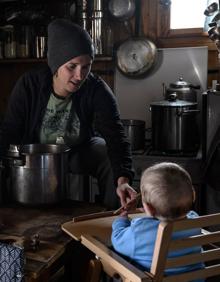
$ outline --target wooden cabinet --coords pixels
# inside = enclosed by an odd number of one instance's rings
[[[62,17],[70,19],[75,22],[79,21],[78,13],[83,1],[74,1],[68,0],[64,1],[58,0],[28,0],[24,1],[12,0],[0,0],[0,8],[2,12],[0,16],[0,47],[2,47],[2,56],[0,56],[0,83],[1,87],[0,110],[0,121],[5,112],[10,94],[18,78],[25,72],[29,70],[40,66],[46,63],[46,58],[40,59],[36,59],[35,44],[36,35],[39,34],[47,38],[47,24],[53,19]],[[20,35],[19,31],[22,26],[28,26],[30,30],[30,54],[25,58],[20,58],[19,53],[16,49],[17,54],[15,58],[6,58],[4,50],[5,35],[4,30],[4,25],[13,25],[16,36],[16,44],[18,50],[20,43]],[[102,77],[109,85],[113,90],[114,84],[114,63],[111,56],[96,56],[96,57],[91,70]],[[75,4],[76,11],[73,16],[73,10]],[[90,8],[92,1],[87,1]]]

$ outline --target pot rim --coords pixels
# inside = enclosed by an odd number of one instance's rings
[[[45,154],[50,155],[66,153],[66,152],[70,151],[70,148],[65,144],[24,144],[26,145],[21,145],[19,150],[20,154],[25,155],[43,155]]]
[[[157,101],[150,103],[151,108],[152,106],[161,107],[184,107],[197,106],[198,104],[197,102],[193,102],[182,100],[176,99],[178,100],[173,101],[165,100],[159,101]]]
[[[122,122],[124,126],[129,126],[144,125],[145,127],[145,121],[141,120],[131,119],[121,119]]]

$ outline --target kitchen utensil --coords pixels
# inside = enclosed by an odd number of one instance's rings
[[[108,2],[108,9],[111,15],[116,19],[120,21],[126,21],[130,19],[134,16],[135,10],[135,1],[133,0],[120,0],[122,1],[115,0],[111,0],[109,1]]]
[[[127,207],[130,207],[128,206],[136,202],[137,203],[141,198],[141,193],[138,193],[136,196],[136,198],[131,200],[124,206],[122,206],[113,212],[114,215],[119,215],[124,209],[125,211]]]
[[[141,19],[140,10],[140,2],[137,0],[136,5],[137,9],[135,21],[135,36],[129,38],[122,42],[117,49],[116,53],[116,57],[117,67],[121,73],[129,77],[136,78],[144,77],[152,68],[156,60],[157,54],[157,50],[155,44],[149,39],[144,36],[140,36],[141,22],[140,24]]]
[[[144,149],[145,145],[145,121],[140,120],[128,119],[123,119],[122,122],[124,126],[127,137],[128,137],[131,144],[131,149],[134,150],[139,150]]]
[[[94,10],[92,13],[92,24],[91,22],[92,27],[91,34],[92,34],[92,38],[94,46],[96,56],[97,55],[102,55],[103,53],[103,40],[102,36],[103,24],[103,11],[101,10]]]
[[[197,103],[176,99],[176,94],[173,93],[170,97],[170,100],[166,100],[155,102],[150,103],[152,130],[152,144],[153,150],[161,152],[171,153],[192,153],[197,151],[199,146],[199,137],[197,119],[197,114],[200,112],[197,109]]]
[[[197,100],[197,94],[196,89],[200,89],[200,85],[194,85],[188,82],[184,81],[182,77],[180,77],[179,80],[173,83],[170,83],[169,88],[166,88],[164,85],[164,95],[165,99],[169,99],[170,94],[175,93],[177,94],[177,97],[178,99],[187,101],[196,102]]]
[[[212,16],[214,13],[215,12],[218,10],[218,4],[215,2],[212,3],[208,6],[204,12],[205,15],[208,16]]]
[[[17,202],[23,204],[28,205],[53,204],[59,202],[65,198],[67,174],[68,170],[68,164],[67,160],[69,148],[65,145],[41,144],[29,144],[20,146],[19,151],[20,157],[12,158],[11,162],[8,162],[9,176],[10,183],[8,189],[8,200]]]
[[[47,40],[45,36],[36,36],[35,39],[35,57],[38,58],[45,58],[46,56],[46,42]]]

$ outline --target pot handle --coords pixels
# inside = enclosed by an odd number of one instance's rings
[[[188,115],[192,114],[196,114],[200,112],[201,111],[197,109],[187,110],[177,109],[177,116]]]
[[[4,167],[12,167],[23,166],[25,165],[25,161],[24,159],[16,158],[4,157],[3,159],[3,163]]]
[[[189,84],[189,87],[195,89],[200,89],[201,87],[202,86],[198,85]]]

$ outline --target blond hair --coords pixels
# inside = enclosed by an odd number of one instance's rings
[[[143,172],[141,179],[141,187],[142,201],[147,204],[151,204],[154,208],[156,213],[155,216],[161,219],[167,220],[171,220],[177,218],[186,214],[192,207],[194,199],[194,190],[192,184],[191,178],[187,171],[177,164],[169,162],[163,162],[158,164],[157,164],[150,167]]]

